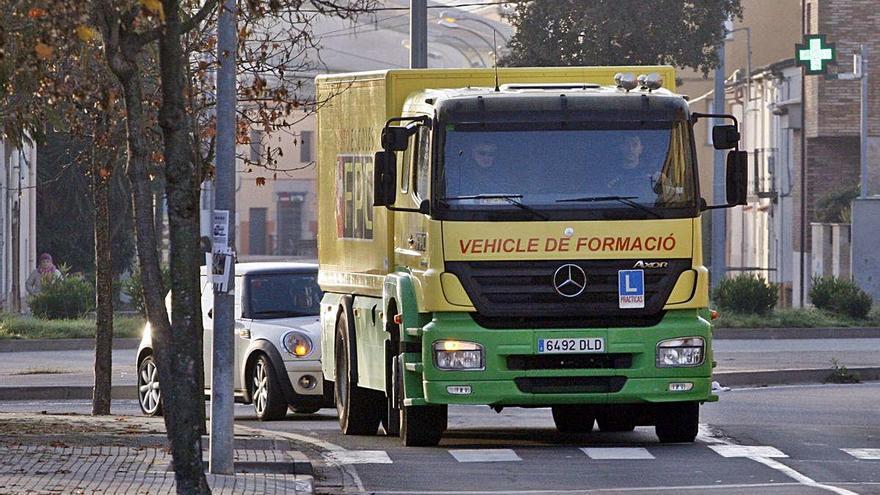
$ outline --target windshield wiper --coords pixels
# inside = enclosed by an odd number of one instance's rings
[[[447,201],[485,199],[502,199],[519,208],[529,212],[535,216],[544,220],[548,220],[549,218],[537,210],[524,204],[515,198],[522,198],[522,194],[479,194],[475,195],[469,195],[445,197],[440,199]]]
[[[616,201],[649,214],[657,218],[662,218],[662,215],[655,211],[643,205],[631,200],[638,198],[638,196],[593,196],[591,197],[587,197],[569,198],[557,200],[556,203],[575,202],[595,202]]]

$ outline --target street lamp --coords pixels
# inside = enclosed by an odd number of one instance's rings
[[[470,21],[479,23],[488,27],[500,38],[501,38],[505,45],[509,44],[509,38],[496,29],[493,25],[481,19],[470,17],[457,18],[446,13],[445,11],[440,14],[440,19],[439,23],[442,25],[454,25],[460,21]]]
[[[438,22],[438,24],[449,29],[455,29],[464,31],[469,33],[480,39],[487,44],[490,49],[494,52],[496,49],[495,45],[479,32],[469,28],[465,27],[453,22],[451,23],[441,18]]]

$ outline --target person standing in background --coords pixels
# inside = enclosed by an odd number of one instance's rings
[[[44,279],[52,279],[62,277],[62,273],[56,266],[51,255],[47,253],[43,253],[39,256],[37,266],[30,274],[26,282],[26,290],[30,296],[40,293]]]

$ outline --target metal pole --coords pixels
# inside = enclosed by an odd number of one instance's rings
[[[713,289],[717,288],[726,273],[726,209],[713,209],[712,214],[712,242],[711,285]],[[722,41],[717,50],[719,64],[715,71],[713,113],[724,113],[725,101],[725,65],[724,42]],[[714,154],[713,193],[713,203],[718,203],[726,200],[726,190],[724,181],[725,175],[725,155],[723,150],[715,150]],[[720,119],[716,119],[714,124],[718,125],[723,123]]]
[[[806,188],[807,184],[806,175],[806,169],[807,165],[806,154],[807,149],[806,144],[806,89],[805,85],[806,77],[806,69],[803,65],[801,68],[801,101],[800,158],[801,162],[800,171],[800,254],[799,258],[800,269],[798,277],[799,283],[799,307],[803,308],[805,305],[805,290],[806,280],[805,273],[806,263],[805,259],[806,245]],[[806,7],[806,1],[801,1],[801,30],[802,38],[807,32]]]
[[[410,0],[410,68],[427,68],[427,0]]]
[[[863,43],[860,47],[861,58],[860,63],[860,69],[861,75],[860,79],[861,85],[860,118],[860,176],[861,174],[860,198],[865,199],[868,195],[868,161],[867,157],[868,145],[868,75],[867,48]]]
[[[218,24],[218,59],[220,64],[217,79],[217,126],[215,207],[220,210],[228,210],[228,245],[231,249],[235,244],[235,135],[237,24],[236,0],[223,0],[220,10]],[[214,291],[211,405],[210,472],[214,474],[234,474],[233,449],[234,396],[233,385],[234,339],[234,261],[231,267],[228,293]],[[215,252],[224,246],[212,246]]]

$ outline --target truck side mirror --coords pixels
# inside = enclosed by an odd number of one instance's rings
[[[389,151],[404,151],[408,148],[409,138],[414,132],[414,130],[408,127],[397,127],[387,126],[383,128],[381,138],[381,143],[384,150]]]
[[[740,139],[740,133],[739,133],[736,125],[718,125],[713,127],[712,134],[713,145],[716,150],[735,149]]]
[[[745,151],[731,151],[727,156],[726,183],[726,198],[728,206],[747,204],[748,168],[748,153]]]
[[[396,178],[397,174],[396,151],[379,151],[375,153],[374,162],[374,197],[373,206],[393,206],[396,200]]]

